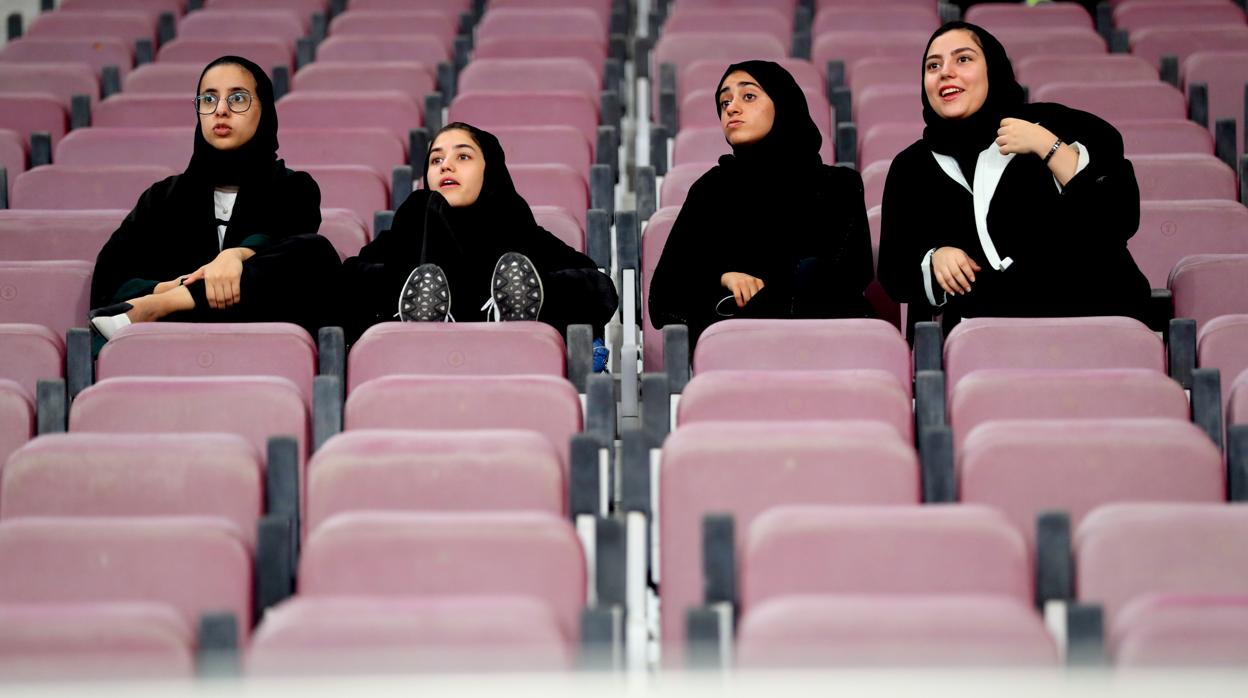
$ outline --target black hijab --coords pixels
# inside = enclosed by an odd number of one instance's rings
[[[921,65],[925,66],[932,42],[941,35],[954,30],[968,30],[977,38],[987,69],[988,93],[984,103],[974,114],[962,119],[946,119],[938,115],[929,103],[925,88],[920,90],[925,126],[922,140],[930,150],[955,157],[969,183],[973,178],[975,164],[979,154],[995,140],[1002,118],[1014,116],[1023,118],[1024,90],[1015,78],[1011,62],[1002,44],[991,34],[979,26],[960,21],[952,21],[946,23],[934,32],[925,46]]]
[[[261,108],[261,113],[256,132],[249,141],[234,150],[221,150],[213,146],[204,138],[198,118],[195,126],[193,154],[186,170],[188,177],[197,182],[206,182],[213,186],[242,185],[271,178],[278,163],[278,125],[272,82],[262,69],[254,63],[242,57],[227,55],[214,60],[205,67],[197,84],[197,94],[205,74],[211,69],[220,65],[238,65],[252,75],[257,85],[251,109]],[[284,172],[284,163],[280,169]]]
[[[733,170],[755,171],[756,167],[769,162],[774,166],[777,156],[788,166],[813,167],[822,164],[819,152],[823,139],[810,114],[805,95],[791,74],[775,62],[759,60],[751,60],[730,65],[718,82],[714,96],[717,114],[722,114],[719,92],[728,76],[737,71],[743,71],[751,75],[774,104],[774,120],[771,130],[761,139],[753,143],[732,146],[733,154],[721,157],[719,164],[735,176],[741,175]]]

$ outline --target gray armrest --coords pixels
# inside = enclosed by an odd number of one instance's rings
[[[614,172],[610,164],[600,163],[590,166],[590,191],[591,197],[590,208],[606,210],[609,214],[615,212],[615,181]]]
[[[651,165],[654,169],[650,177],[666,175],[669,169],[668,144],[669,132],[667,128],[660,124],[652,124],[650,131],[650,156]],[[653,182],[649,186],[651,191],[655,191],[655,186]],[[637,187],[640,192],[640,182]],[[637,175],[640,179],[640,170]],[[657,194],[655,198],[657,203]]]
[[[702,522],[704,599],[705,604],[727,603],[736,606],[737,600],[735,522],[731,514],[712,513],[704,516]]]
[[[306,37],[300,37],[296,43],[296,70],[297,70],[313,62],[316,57],[316,44],[313,39]]]
[[[923,497],[923,503],[951,503],[956,501],[956,485],[954,463],[953,437],[951,429],[946,426],[928,426],[918,432],[918,448],[920,461]]]
[[[92,341],[90,331],[84,327],[69,328],[66,333],[66,383],[68,404],[72,404],[79,392],[93,384],[94,380],[94,360],[92,356]]]
[[[1067,666],[1087,668],[1105,667],[1108,663],[1105,646],[1103,610],[1099,604],[1074,603],[1067,606]]]
[[[271,514],[263,517],[257,523],[255,574],[255,618],[262,618],[265,610],[290,597],[294,592],[294,569],[292,565],[293,557],[290,547],[293,538],[292,523],[289,517]]]
[[[669,432],[671,423],[671,392],[667,373],[643,373],[641,377],[641,424],[645,435],[648,448],[660,448]]]
[[[582,670],[601,671],[611,671],[623,668],[623,645],[624,625],[621,608],[617,606],[586,608],[582,611],[580,628],[581,632],[579,666]]]
[[[269,438],[266,444],[265,494],[267,515],[285,518],[290,522],[291,542],[289,550],[292,575],[298,556],[298,542],[300,538],[300,494],[299,471],[300,454],[297,440],[292,436],[275,436]]]
[[[443,127],[442,120],[442,111],[445,105],[442,93],[437,91],[426,93],[424,100],[423,118],[425,127],[430,135],[435,133]],[[414,162],[414,158],[409,158],[409,160]],[[423,159],[423,150],[420,155]]]
[[[598,268],[609,272],[611,268],[611,215],[603,209],[592,208],[587,211],[586,242],[586,253],[595,263]]]
[[[1227,427],[1227,444],[1226,451],[1227,463],[1228,501],[1235,502],[1248,502],[1248,425],[1231,425]]]
[[[36,435],[66,432],[67,428],[68,407],[65,381],[61,379],[38,379],[36,386]]]
[[[598,517],[596,525],[595,558],[597,605],[607,607],[615,606],[624,607],[626,603],[626,544],[625,527],[621,519],[613,517]]]
[[[914,368],[916,372],[923,370],[943,370],[943,332],[939,323],[932,321],[915,323],[913,350],[914,354]]]
[[[391,196],[389,204],[392,210],[397,210],[411,193],[413,189],[414,176],[414,167],[410,165],[399,165],[392,168]]]
[[[241,677],[241,660],[238,643],[238,620],[232,613],[226,612],[205,613],[199,618],[195,648],[196,675],[206,679],[235,678]]]
[[[1192,375],[1196,362],[1196,321],[1191,318],[1174,318],[1169,323],[1167,349],[1168,371],[1171,377],[1186,389],[1190,389],[1192,384]]]
[[[1188,118],[1205,128],[1209,128],[1208,87],[1207,83],[1192,83],[1188,85]]]
[[[30,160],[32,168],[43,165],[51,164],[52,160],[52,150],[50,133],[45,131],[36,131],[31,133],[30,140]]]
[[[945,377],[943,371],[924,370],[916,372],[914,388],[915,412],[915,423],[916,433],[921,432],[924,427],[938,426],[947,424],[945,389]]]
[[[580,394],[586,392],[588,376],[592,373],[593,334],[591,326],[586,324],[569,325],[567,329],[566,346],[567,375]]]
[[[657,209],[656,168],[652,165],[637,168],[635,180],[635,199],[639,220],[644,223],[652,216]]]
[[[585,427],[584,431],[596,436],[602,444],[613,444],[616,433],[616,403],[614,378],[608,374],[591,374],[587,380]]]
[[[424,173],[426,165],[423,158],[429,147],[430,131],[422,127],[409,129],[408,135],[409,163],[413,168],[413,182],[420,177],[415,173]]]
[[[343,328],[334,326],[320,328],[318,332],[318,375],[328,375],[337,377],[341,385],[345,387],[346,356],[345,334]]]
[[[1071,525],[1069,514],[1064,511],[1041,511],[1037,516],[1035,560],[1036,570],[1035,603],[1042,613],[1047,601],[1069,601],[1073,599],[1074,589]]]
[[[314,378],[313,387],[313,451],[318,449],[330,438],[343,430],[343,388],[338,378],[330,375],[319,375]]]
[[[382,231],[389,230],[392,226],[395,213],[392,209],[387,211],[378,211],[374,212],[373,229],[373,238]]]
[[[856,165],[857,161],[857,125],[851,121],[843,121],[836,124],[835,143],[835,156],[837,163],[848,163]]]
[[[598,517],[605,513],[601,509],[600,452],[604,448],[604,444],[598,435],[590,433],[578,433],[571,436],[570,451],[569,490],[569,511],[573,521],[580,515],[589,515]]]
[[[1193,422],[1206,433],[1221,451],[1222,447],[1223,418],[1220,371],[1215,368],[1197,368],[1192,371],[1192,381],[1190,397]]]
[[[682,393],[691,376],[691,360],[688,328],[684,325],[668,325],[662,328],[664,368],[668,381],[668,387],[671,393],[676,394]]]

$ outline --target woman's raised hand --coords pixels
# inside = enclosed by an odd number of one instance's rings
[[[748,301],[763,288],[764,284],[761,279],[744,273],[736,272],[726,272],[721,277],[721,284],[733,294],[738,309],[744,307]]]
[[[201,280],[205,283],[205,294],[210,307],[214,309],[223,309],[238,303],[241,298],[240,283],[244,260],[254,255],[254,251],[247,248],[232,248],[221,251],[213,261],[199,268],[185,279],[186,285]]]
[[[980,266],[962,250],[958,248],[945,246],[936,249],[931,258],[931,266],[933,274],[940,286],[947,294],[962,295],[971,291],[971,284],[975,282],[974,272],[981,271]]]
[[[1046,156],[1057,138],[1052,132],[1038,124],[1015,118],[1006,118],[1001,121],[996,142],[1002,154],[1021,153],[1032,153],[1042,157]]]

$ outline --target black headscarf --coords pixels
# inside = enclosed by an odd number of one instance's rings
[[[261,113],[256,132],[250,140],[236,149],[221,150],[211,145],[203,136],[198,117],[195,128],[193,153],[185,174],[194,180],[209,183],[213,186],[242,185],[271,177],[278,162],[278,122],[274,101],[274,93],[272,81],[258,65],[242,57],[227,55],[214,60],[205,67],[197,84],[197,94],[205,74],[215,66],[231,64],[240,66],[252,75],[257,85],[251,109],[260,108]]]
[[[972,180],[976,160],[979,154],[995,140],[1002,119],[1011,116],[1022,117],[1024,102],[1024,90],[1015,78],[1011,62],[1002,44],[991,34],[979,26],[960,21],[952,21],[944,24],[932,34],[924,49],[921,66],[925,66],[932,42],[941,35],[954,30],[968,30],[978,38],[987,70],[988,91],[984,104],[973,114],[963,119],[946,119],[939,116],[929,103],[923,81],[923,68],[921,72],[920,93],[925,124],[922,140],[930,150],[955,157],[968,181]]]
[[[823,139],[809,112],[809,107],[804,93],[791,74],[778,64],[770,61],[751,60],[730,65],[718,82],[714,96],[717,114],[722,113],[719,92],[728,76],[737,71],[747,72],[754,79],[773,102],[775,114],[772,128],[762,139],[750,144],[732,146],[734,154],[721,157],[719,164],[726,169],[751,168],[766,161],[774,165],[773,157],[783,157],[786,166],[817,166],[822,163],[819,152]]]

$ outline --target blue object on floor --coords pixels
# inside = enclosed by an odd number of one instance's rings
[[[606,347],[603,339],[595,339],[593,343],[592,366],[593,373],[601,373],[606,371],[607,363],[609,355],[609,349]]]

